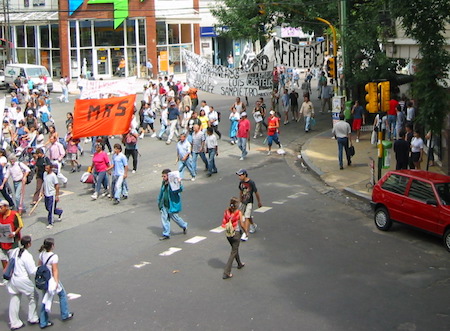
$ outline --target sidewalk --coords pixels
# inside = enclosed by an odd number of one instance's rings
[[[344,163],[344,169],[340,171],[337,158],[338,156],[337,140],[332,139],[331,129],[318,134],[308,140],[302,148],[302,156],[306,165],[327,184],[337,189],[346,191],[363,199],[370,200],[372,192],[370,183],[371,175],[371,170],[369,167],[370,158],[375,159],[375,183],[377,180],[378,167],[377,169],[378,155],[376,146],[370,144],[370,138],[371,132],[361,132],[360,142],[356,144],[354,134],[353,137],[353,145],[355,148],[355,155],[352,159],[352,165],[348,166]],[[390,169],[382,169],[382,176],[388,171],[395,169],[395,156],[392,149],[391,156],[391,165]],[[429,168],[429,172],[434,172],[443,173],[439,166],[434,166]],[[426,169],[426,154],[425,159],[422,163],[423,169]],[[345,161],[345,153],[344,151],[344,161]]]

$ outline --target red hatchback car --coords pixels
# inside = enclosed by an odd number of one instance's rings
[[[390,171],[374,186],[372,197],[371,205],[374,211],[374,221],[378,229],[385,231],[389,230],[393,221],[404,223],[426,231],[438,236],[443,237],[445,247],[450,251],[450,177],[443,175],[420,170],[401,170],[397,171]]]

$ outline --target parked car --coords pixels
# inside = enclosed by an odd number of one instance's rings
[[[39,85],[40,76],[47,76],[47,88],[50,93],[53,89],[53,83],[50,75],[46,67],[41,65],[27,64],[14,63],[16,64],[7,64],[4,70],[5,74],[5,80],[6,86],[8,93],[15,90],[14,85],[14,80],[18,77],[26,78],[32,80],[35,86]]]
[[[0,70],[0,87],[1,89],[5,89],[6,88],[5,79],[4,71],[1,68]]]
[[[448,251],[450,251],[450,177],[448,176],[421,170],[401,170],[388,172],[374,187],[372,195],[371,205],[374,211],[374,219],[376,227],[380,230],[387,231],[392,225],[393,221],[404,223],[438,236],[443,238],[444,244]]]

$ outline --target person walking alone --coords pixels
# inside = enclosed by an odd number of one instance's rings
[[[234,235],[230,236],[227,235],[227,239],[231,246],[231,252],[228,260],[225,266],[223,274],[223,279],[228,279],[233,277],[231,271],[233,260],[236,260],[238,269],[242,269],[246,264],[241,262],[239,254],[239,247],[241,239],[242,232],[246,233],[244,225],[244,216],[239,208],[239,199],[233,196],[230,201],[229,207],[225,210],[221,226],[226,229],[228,223],[231,222],[234,231]]]
[[[179,227],[183,229],[183,234],[187,234],[187,228],[188,224],[177,214],[182,210],[181,193],[183,191],[183,187],[181,183],[181,178],[177,178],[178,182],[176,185],[178,185],[178,189],[173,190],[169,181],[169,173],[172,171],[169,169],[164,169],[162,172],[162,182],[158,199],[158,207],[161,213],[161,221],[163,230],[162,237],[160,237],[160,240],[165,240],[170,239],[170,219],[177,223]]]

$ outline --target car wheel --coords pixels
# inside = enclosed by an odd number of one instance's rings
[[[379,207],[375,210],[374,219],[376,227],[380,230],[385,231],[389,230],[392,225],[392,222],[389,216],[389,214],[386,208],[384,207]]]
[[[444,244],[447,250],[450,252],[450,229],[446,231],[443,238],[444,242]]]

